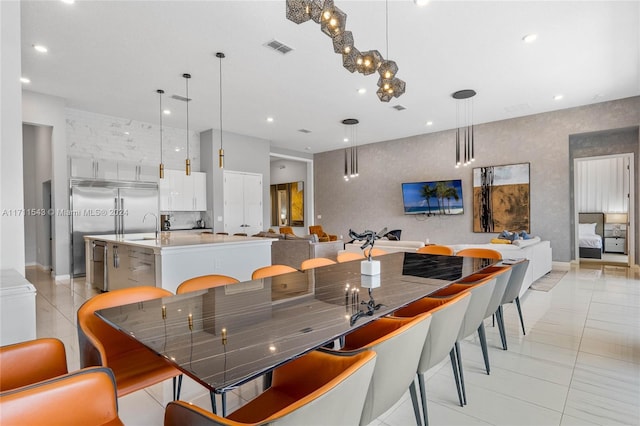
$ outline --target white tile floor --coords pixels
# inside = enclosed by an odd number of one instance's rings
[[[522,337],[515,307],[507,305],[505,312],[509,348],[507,352],[499,348],[500,341],[497,329],[486,322],[492,375],[486,375],[477,338],[473,337],[461,343],[468,403],[464,408],[459,406],[449,360],[430,370],[427,382],[429,417],[431,425],[615,425],[640,425],[640,281],[638,273],[622,267],[583,265],[570,271],[550,292],[528,291],[522,300],[527,335]],[[37,337],[55,336],[66,344],[69,370],[79,369],[75,312],[82,303],[95,292],[86,286],[83,279],[72,282],[54,283],[45,272],[29,268],[27,278],[37,286]],[[127,425],[162,425],[164,408],[171,388],[170,381],[118,399],[120,416]],[[415,424],[408,391],[402,400],[371,424],[375,426],[403,426]],[[252,382],[228,396],[230,410],[257,394],[261,384]],[[184,398],[204,407],[209,407],[208,393],[191,381],[183,389]]]

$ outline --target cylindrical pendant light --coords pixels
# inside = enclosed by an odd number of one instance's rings
[[[223,137],[223,117],[222,86],[222,59],[225,58],[225,54],[221,52],[217,52],[215,57],[219,58],[219,106],[220,128],[220,138],[219,161],[219,168],[224,168],[224,160]]]
[[[160,116],[160,155],[159,174],[159,178],[162,179],[164,178],[164,174],[163,153],[163,124],[162,119],[163,115],[162,104],[162,94],[164,94],[164,90],[160,89],[156,91],[159,95],[159,100],[160,110],[159,108]]]
[[[453,92],[452,97],[458,101],[456,105],[456,134],[455,138],[456,148],[456,168],[461,164],[465,166],[471,164],[475,159],[473,111],[473,98],[476,94],[475,90],[468,89]],[[461,154],[465,160],[461,163]],[[464,109],[460,111],[461,106]],[[462,135],[463,140],[460,139]],[[461,142],[463,145],[461,148]]]
[[[353,178],[358,176],[358,158],[357,135],[357,127],[356,125],[360,122],[356,119],[351,118],[342,120],[342,124],[350,127],[350,140],[351,144],[350,148],[345,148],[345,180],[349,181],[349,178]],[[348,161],[347,156],[347,149],[350,153],[350,161]]]
[[[188,83],[191,75],[187,73],[183,74],[184,79],[185,77],[186,87],[186,134],[187,156],[185,162],[185,172],[188,177],[191,173],[190,155],[189,142],[189,101],[190,103],[188,88]]]

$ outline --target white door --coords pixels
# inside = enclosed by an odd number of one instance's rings
[[[263,214],[262,205],[262,175],[258,174],[248,174],[229,171],[224,171],[224,223],[225,231],[231,235],[238,233],[245,233],[250,236],[262,230],[262,218]]]
[[[262,175],[248,175],[250,174],[244,176],[244,232],[249,236],[253,235],[263,230],[263,217],[262,194],[263,190],[262,185]]]

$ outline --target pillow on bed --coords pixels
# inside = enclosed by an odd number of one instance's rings
[[[595,230],[597,224],[595,223],[580,223],[579,226],[579,235],[596,235]]]

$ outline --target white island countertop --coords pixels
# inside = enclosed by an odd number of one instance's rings
[[[85,235],[87,262],[87,271],[91,270],[92,241],[104,241],[112,248],[107,248],[105,262],[109,284],[108,288],[113,289],[142,284],[148,285],[153,284],[173,292],[181,282],[194,277],[212,274],[219,274],[231,276],[241,281],[249,281],[255,269],[271,264],[271,243],[276,239],[269,238],[234,236],[206,233],[192,233],[163,231],[155,239],[155,233],[148,233],[117,235]],[[139,275],[142,267],[153,270],[142,279]],[[153,252],[150,259],[135,253],[142,251]],[[125,267],[119,262],[128,262],[130,266]]]
[[[156,240],[155,233],[145,233],[118,235],[113,234],[101,235],[90,235],[84,236],[85,240],[96,240],[129,245],[138,247],[155,249],[154,251],[163,250],[182,249],[192,246],[215,246],[228,245],[264,243],[273,241],[276,239],[256,237],[232,236],[208,233],[188,233],[180,232],[162,231]]]

